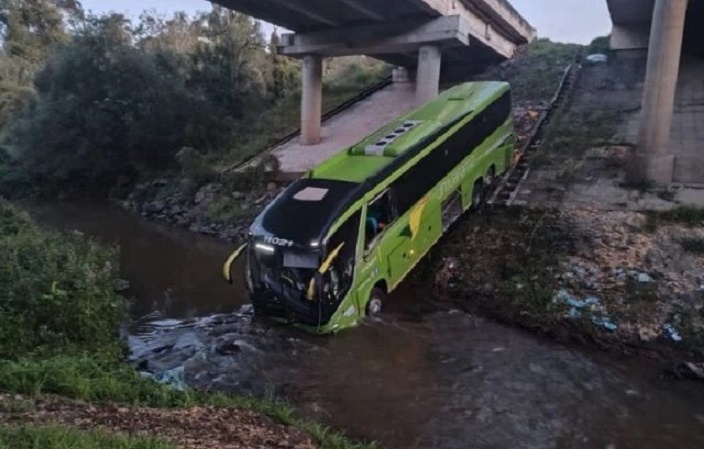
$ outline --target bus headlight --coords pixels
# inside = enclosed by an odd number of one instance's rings
[[[275,252],[275,248],[273,246],[261,243],[256,243],[255,245],[255,249],[268,254],[272,254]]]

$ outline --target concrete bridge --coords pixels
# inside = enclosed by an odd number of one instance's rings
[[[353,55],[369,55],[406,69],[396,73],[410,73],[416,80],[416,103],[421,104],[437,96],[441,72],[445,75],[459,71],[478,70],[486,66],[512,57],[516,48],[533,40],[537,32],[506,0],[214,0],[221,5],[286,28],[295,33],[282,36],[280,53],[303,59],[302,93],[301,144],[314,145],[321,141],[322,57]]]
[[[637,150],[629,166],[628,178],[634,182],[650,181],[659,184],[668,184],[672,182],[704,182],[704,81],[704,0],[607,0],[613,23],[611,47],[622,54],[647,53],[647,69],[637,143]]]

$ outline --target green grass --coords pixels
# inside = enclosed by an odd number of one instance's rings
[[[161,440],[144,437],[138,437],[94,431],[89,432],[57,427],[40,427],[34,426],[12,427],[0,427],[0,449],[176,449],[176,446]]]
[[[559,115],[554,122],[550,123],[546,130],[545,142],[540,151],[551,156],[558,156],[569,157],[575,155],[581,155],[586,149],[606,144],[616,132],[616,128],[619,121],[619,115],[616,111],[593,110],[570,110],[569,112]]]
[[[528,101],[532,102],[547,101],[551,99],[566,68],[573,60],[580,48],[580,45],[555,43],[547,39],[539,39],[526,47],[516,58],[499,65],[492,66],[477,78],[484,80],[501,80],[510,82],[512,86],[512,96],[515,102]]]
[[[682,206],[665,211],[647,211],[645,229],[652,232],[658,229],[662,224],[680,224],[691,227],[700,226],[704,225],[704,208],[698,208],[686,206]]]
[[[184,408],[202,405],[236,408],[255,411],[268,416],[281,424],[297,428],[312,436],[324,449],[371,449],[377,446],[372,443],[358,443],[350,441],[342,434],[312,421],[298,417],[291,406],[273,398],[260,398],[245,396],[233,396],[217,393],[204,393],[188,390],[182,392],[141,377],[138,373],[126,365],[101,361],[91,357],[59,356],[51,358],[38,360],[5,361],[0,365],[0,391],[24,394],[37,397],[48,394],[56,394],[64,397],[88,402],[111,403],[160,408]]]

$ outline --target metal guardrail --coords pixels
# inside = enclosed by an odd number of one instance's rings
[[[487,202],[491,205],[511,205],[514,201],[530,172],[529,158],[540,147],[543,131],[550,120],[563,103],[568,93],[575,83],[580,66],[577,61],[579,57],[575,57],[575,61],[565,69],[555,93],[548,106],[542,113],[525,142],[517,149],[518,157],[515,163],[502,178]]]

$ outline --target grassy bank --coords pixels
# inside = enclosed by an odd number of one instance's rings
[[[35,398],[56,395],[85,404],[115,403],[132,408],[187,409],[199,406],[252,411],[272,419],[266,425],[300,430],[320,447],[341,449],[374,447],[366,444],[354,444],[341,435],[313,422],[299,418],[291,407],[273,400],[202,393],[194,391],[178,391],[143,378],[123,362],[126,349],[118,334],[119,327],[125,317],[125,303],[113,290],[115,253],[77,236],[67,236],[38,229],[27,216],[0,199],[0,391]],[[66,431],[37,427],[18,428],[4,425],[0,427],[0,448],[46,447],[91,447],[152,448],[170,447],[155,440],[133,440],[99,434]],[[23,437],[37,442],[38,446],[26,446]]]
[[[0,426],[0,448],[25,449],[150,449],[176,449],[176,447],[164,441],[145,437],[135,437],[123,435],[114,435],[103,432],[82,432],[70,429],[55,427],[26,426],[14,428],[4,428]]]

